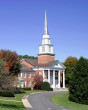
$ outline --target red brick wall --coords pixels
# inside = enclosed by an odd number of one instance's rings
[[[26,76],[27,77],[24,77],[24,73],[23,73],[22,74],[22,78],[25,82],[26,80],[26,86],[24,87],[29,87],[33,88],[34,86],[33,81],[34,83],[34,78],[33,73],[30,73],[31,75],[31,77],[29,77],[29,73],[26,73],[25,72]],[[31,81],[30,87],[29,85],[29,81]]]
[[[55,60],[54,56],[48,55],[39,55],[38,58],[38,63],[49,63],[47,62],[51,61]]]

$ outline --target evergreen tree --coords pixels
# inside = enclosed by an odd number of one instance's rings
[[[69,94],[69,100],[70,100],[77,103],[88,104],[88,59],[86,59],[82,57],[81,57],[77,63],[74,74],[73,75],[72,79],[70,83]]]

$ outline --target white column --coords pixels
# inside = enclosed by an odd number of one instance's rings
[[[45,79],[44,78],[45,78],[45,74],[43,69],[43,81],[43,83]]]
[[[48,70],[48,81],[50,84],[50,70]]]
[[[58,88],[60,88],[60,69],[58,72]]]
[[[55,88],[55,70],[53,70],[53,88]]]
[[[65,71],[63,71],[63,88],[65,88]]]

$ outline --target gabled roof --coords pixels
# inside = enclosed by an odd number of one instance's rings
[[[28,72],[36,72],[31,68],[29,67],[24,64],[20,64],[22,65],[21,71]]]
[[[22,59],[29,63],[33,65],[35,66],[33,67],[49,67],[53,65],[54,65],[59,62],[59,64],[63,67],[65,67],[60,61],[56,60],[51,61],[47,63],[38,63],[38,60],[33,59],[29,59],[25,58],[26,59]]]

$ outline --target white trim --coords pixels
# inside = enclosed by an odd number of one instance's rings
[[[65,88],[65,71],[63,71],[63,88]]]
[[[55,88],[55,70],[53,70],[53,88]]]
[[[48,81],[50,84],[50,70],[48,70]]]
[[[26,80],[25,82],[25,87],[26,85]]]
[[[24,78],[26,78],[26,73],[24,73]]]
[[[21,73],[21,78],[23,74],[24,73]]]
[[[58,88],[60,88],[60,69],[58,72]]]
[[[29,73],[29,78],[31,78],[31,73]]]
[[[30,86],[31,85],[31,81],[29,81],[28,80],[28,85]],[[30,85],[29,83],[30,82]]]
[[[43,82],[44,80],[45,76],[44,73],[44,69],[43,71]]]
[[[39,71],[39,75],[42,75],[41,71],[40,73]]]

